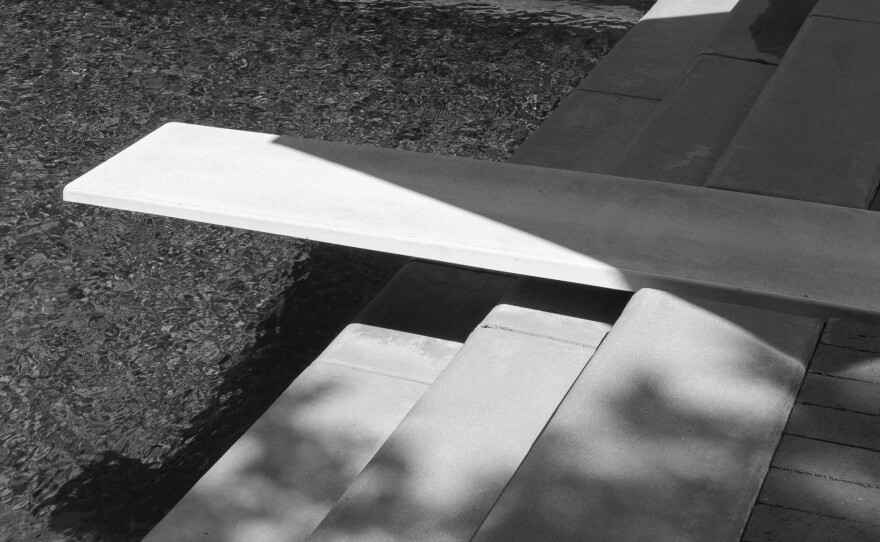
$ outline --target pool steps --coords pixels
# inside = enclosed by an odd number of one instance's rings
[[[406,264],[342,332],[198,482],[146,537],[147,542],[198,540],[257,540],[264,542],[303,540],[309,536],[459,350],[468,335],[517,283],[516,277],[413,261]]]
[[[765,284],[751,292],[734,287],[728,263],[709,265],[729,288],[607,278],[598,284],[638,294],[524,277],[514,285],[512,276],[413,261],[172,511],[146,540],[304,540],[319,523],[313,539],[636,540],[646,539],[781,540],[880,540],[880,416],[880,325],[875,315],[878,215],[867,210],[878,181],[869,174],[878,155],[867,156],[830,192],[810,160],[850,167],[852,140],[831,137],[837,118],[805,117],[797,104],[818,108],[817,94],[851,96],[834,103],[857,138],[872,144],[877,123],[875,104],[866,101],[877,75],[846,78],[840,89],[801,66],[817,44],[857,26],[880,22],[880,8],[870,0],[819,0],[796,39],[792,27],[815,0],[788,1],[786,12],[771,0],[661,0],[514,154],[511,163],[588,172],[576,184],[601,188],[578,199],[583,215],[621,215],[651,239],[648,247],[611,243],[625,251],[664,253],[663,237],[676,222],[710,231],[733,205],[741,220],[720,229],[718,255],[739,245],[755,276],[767,277],[767,262],[789,261],[782,284],[819,278],[822,295],[804,302]],[[67,199],[290,234],[263,218],[145,199],[135,205],[112,193],[112,174],[98,190],[65,191]],[[741,145],[766,129],[766,147],[783,155],[793,147],[778,134],[791,127],[810,151],[788,161],[801,180],[771,175],[757,185],[737,173],[737,163],[764,159]],[[520,193],[514,174],[508,186],[490,180],[494,172],[512,173],[497,164],[467,176],[484,190],[448,192],[435,200],[510,223],[509,206],[496,215],[463,202]],[[865,74],[880,26],[834,52],[847,62],[825,63],[823,68]],[[474,277],[501,281],[466,318],[458,320],[436,299],[481,297],[466,286]],[[415,158],[391,176],[413,167],[428,179],[449,178],[463,162]],[[525,167],[538,180],[528,202],[557,210],[565,204],[539,199],[560,187],[558,174]],[[452,259],[445,246],[436,253],[404,253],[520,274],[527,268]],[[574,379],[551,369],[573,351],[585,368]],[[337,454],[308,453],[278,462],[269,449],[314,451],[316,441]],[[699,267],[705,248],[669,258],[689,272]],[[579,233],[596,231],[595,216],[540,232],[544,238],[579,223]],[[776,15],[763,40],[753,40],[753,26],[761,15]],[[545,413],[533,419],[522,396],[535,392]],[[259,179],[267,163],[244,161],[245,179]],[[532,368],[528,384],[506,370],[513,361]],[[222,176],[229,165],[211,155],[200,162]],[[389,386],[384,393],[347,375],[353,372]],[[430,278],[431,273],[460,273],[448,288]],[[196,179],[191,192],[212,196],[210,182]],[[615,207],[613,185],[635,197]],[[801,239],[795,255],[779,233]],[[239,191],[227,196],[245,203],[259,197]],[[338,454],[349,468],[324,468]],[[525,212],[519,218],[531,234],[534,220]],[[336,382],[348,392],[321,394]],[[585,282],[581,270],[561,279]],[[394,415],[364,416],[366,407]],[[346,443],[362,429],[372,437]],[[802,235],[778,226],[789,219]],[[614,227],[597,237],[618,239]],[[597,175],[622,172],[642,179]],[[486,229],[502,238],[507,229]],[[316,142],[308,152],[327,148]]]

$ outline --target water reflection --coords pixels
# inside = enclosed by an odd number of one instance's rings
[[[533,24],[560,24],[584,30],[595,30],[626,29],[636,22],[657,0],[611,0],[602,2],[570,0],[484,0],[480,2],[465,0],[410,0],[407,4],[415,9],[420,5],[444,7],[455,7],[466,12],[481,15],[521,16],[530,19]],[[371,4],[384,4],[383,0],[342,0],[338,3]]]

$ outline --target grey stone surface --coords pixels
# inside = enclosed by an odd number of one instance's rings
[[[471,335],[464,347],[397,428],[317,529],[310,540],[468,540],[477,528],[591,355],[594,349],[562,342],[493,329],[480,328]]]
[[[611,173],[616,175],[696,186],[702,186],[774,71],[774,66],[715,56],[699,56],[679,88],[664,100],[659,110],[632,144]]]
[[[813,12],[814,15],[851,19],[869,22],[880,23],[880,4],[874,0],[819,0]]]
[[[880,384],[880,354],[827,345],[819,345],[810,367],[811,372],[844,378]]]
[[[751,60],[773,64],[779,63],[817,0],[740,0],[731,12],[730,16],[708,48],[707,53],[747,60]]]
[[[861,542],[871,540],[880,540],[880,526],[851,521],[773,506],[758,504],[755,508],[743,537],[743,542],[821,542],[836,541]]]
[[[482,326],[500,328],[595,347],[599,344],[623,310],[631,295],[631,293],[538,279],[528,278],[523,280],[509,292],[484,320]]]
[[[474,538],[478,541],[543,540],[738,540],[780,437],[808,359],[818,338],[819,321],[738,306],[683,299],[658,291],[642,290],[636,294],[571,390]]]
[[[760,503],[773,505],[854,521],[880,526],[880,488],[869,488],[858,484],[773,468],[769,472],[759,499]]]
[[[779,468],[812,474],[829,478],[857,483],[868,486],[880,487],[880,452],[790,435],[784,435],[771,465]]]
[[[659,104],[658,100],[629,97],[599,92],[574,90],[560,102],[553,111],[516,151],[507,162],[597,173],[608,173],[631,141],[641,130]]]
[[[300,375],[284,393],[196,484],[146,538],[148,542],[176,542],[202,540],[225,542],[256,540],[263,542],[304,540],[319,523],[427,388],[427,384],[335,364],[343,353],[348,363],[368,367],[383,366],[392,357],[395,365],[407,363],[411,372],[426,377],[450,361],[461,345],[456,343],[385,330],[368,335],[362,327],[348,327],[338,336],[327,352]]]
[[[480,270],[455,267],[425,262],[412,261],[407,263],[357,317],[356,322],[389,329],[460,342],[464,342],[468,335],[479,323],[516,281],[515,277]]]
[[[660,2],[633,28],[614,47],[579,85],[580,89],[619,94],[644,98],[661,99],[681,81],[693,59],[704,50],[712,38],[724,23],[731,8],[736,4],[736,0],[666,0]]]
[[[880,82],[880,35],[875,24],[811,16],[804,25],[778,69],[704,186],[866,209],[876,189],[880,169],[880,105],[876,90]]]

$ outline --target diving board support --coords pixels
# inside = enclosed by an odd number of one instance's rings
[[[64,187],[64,200],[309,239],[516,274],[631,291],[651,287],[675,293],[810,314],[835,315],[880,314],[880,214],[869,211],[741,193],[587,173],[319,141],[170,122]]]

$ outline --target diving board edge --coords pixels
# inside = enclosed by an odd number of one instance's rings
[[[176,123],[163,126],[65,187],[63,200],[289,236],[504,272],[630,291],[648,287],[685,295],[747,304],[813,316],[849,316],[880,313],[880,292],[875,275],[880,263],[880,213],[803,202],[593,174],[293,138]]]

